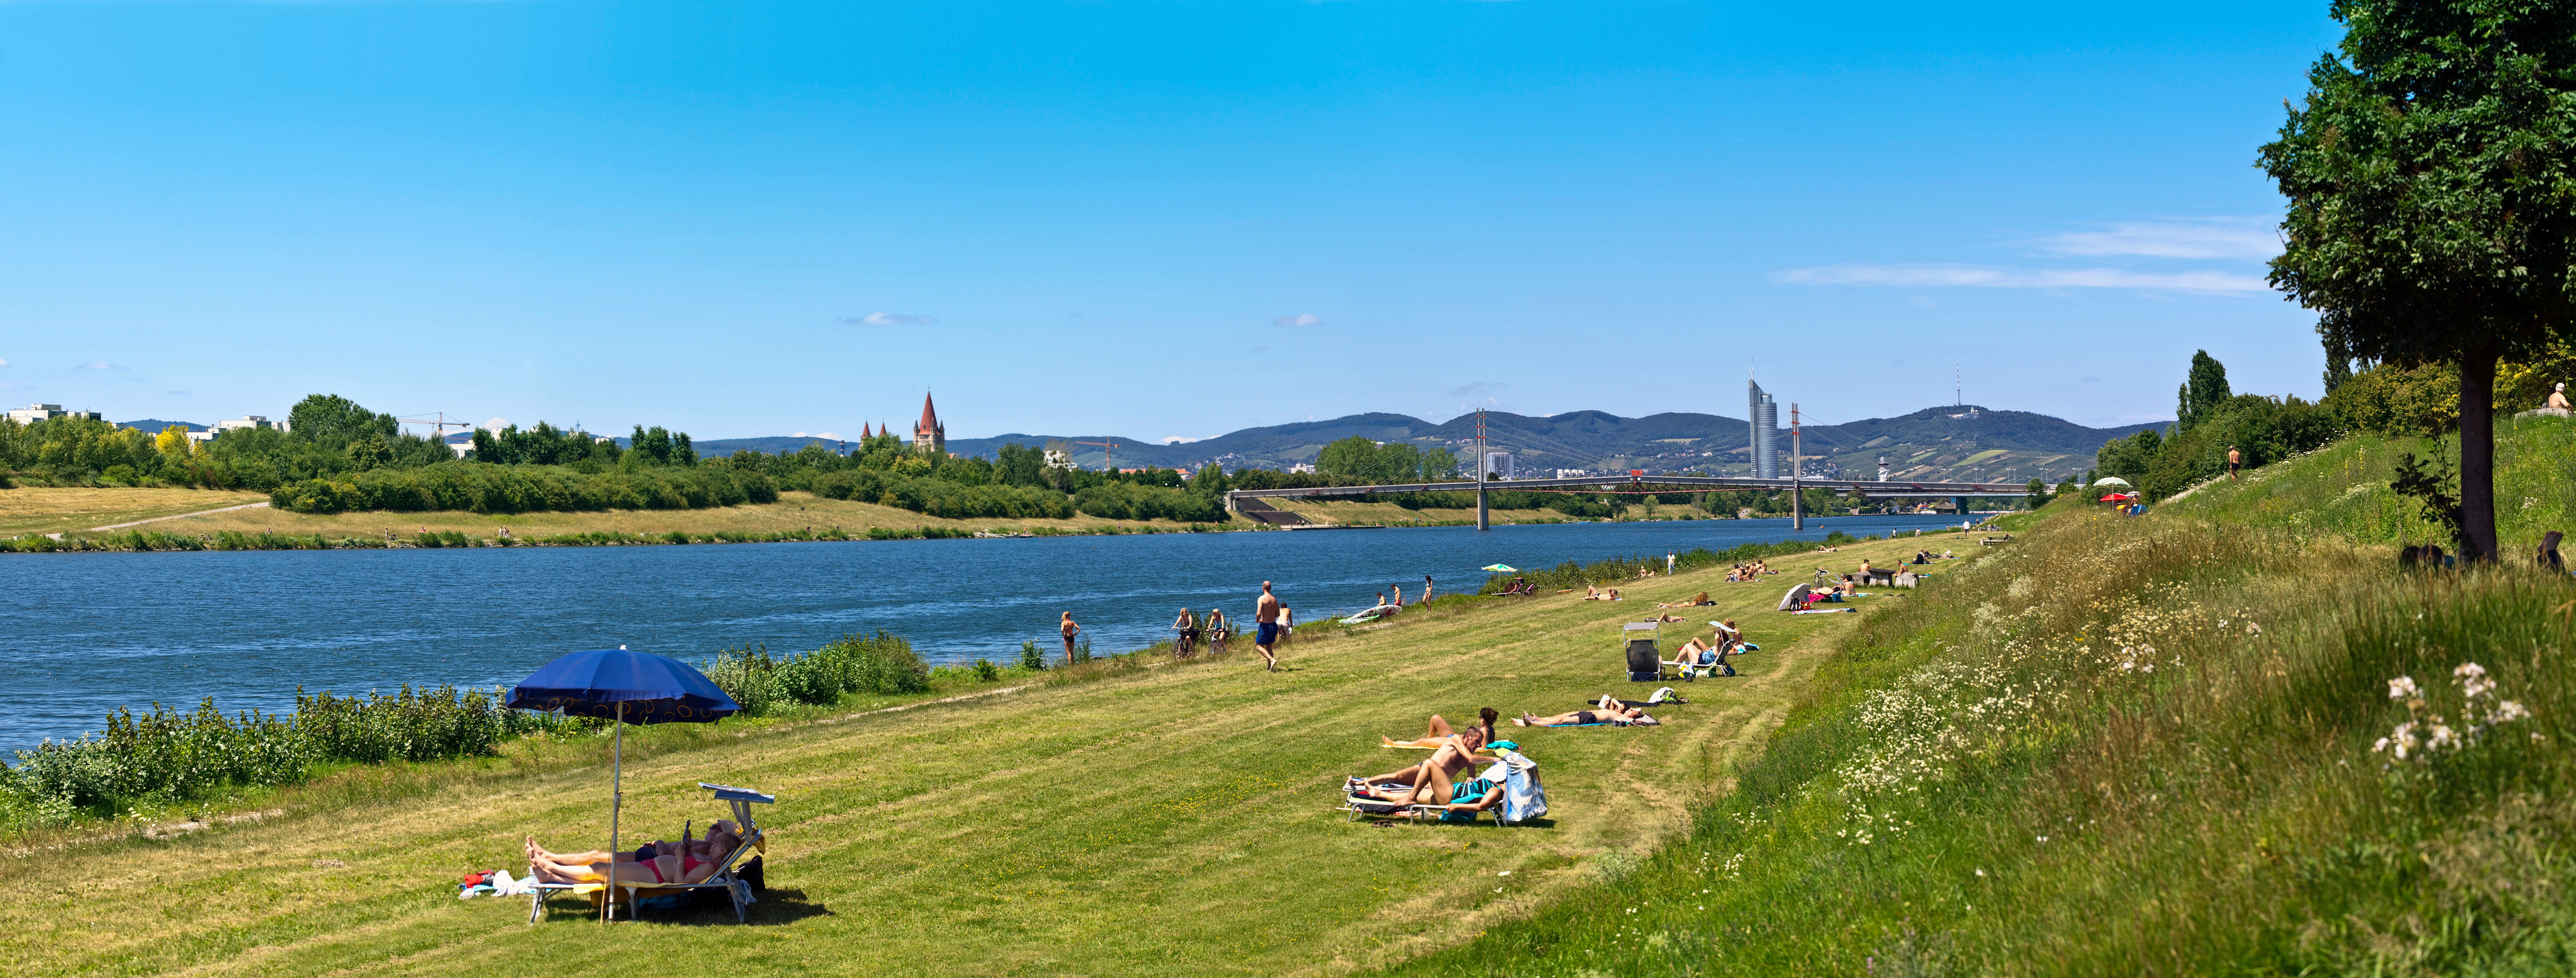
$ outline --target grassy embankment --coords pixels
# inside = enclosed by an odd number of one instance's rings
[[[175,489],[93,488],[0,488],[0,537],[80,531],[95,527],[268,501],[267,493]]]
[[[9,972],[215,973],[424,972],[532,961],[568,974],[631,969],[636,961],[704,962],[727,973],[1087,974],[1338,973],[1464,940],[1655,848],[1782,715],[1832,641],[1864,616],[1769,614],[1786,577],[1730,587],[1714,569],[1631,584],[1635,600],[1468,599],[1355,631],[1313,624],[1286,650],[1288,672],[1265,674],[1245,647],[1221,663],[1143,668],[1095,663],[1101,680],[838,721],[638,729],[628,740],[626,829],[638,841],[720,815],[693,782],[722,781],[774,791],[767,896],[747,928],[714,911],[619,927],[611,956],[566,953],[601,932],[566,916],[530,930],[523,902],[454,900],[457,872],[509,866],[523,834],[569,850],[605,839],[606,741],[529,741],[490,761],[360,769],[262,801],[284,814],[165,839],[35,840],[0,899],[0,958]],[[1376,746],[1377,735],[1415,736],[1428,713],[1572,709],[1603,691],[1644,692],[1622,681],[1618,624],[1704,588],[1724,603],[1692,616],[1744,618],[1764,647],[1735,679],[1682,686],[1698,702],[1666,709],[1664,728],[1511,731],[1542,766],[1554,813],[1542,825],[1520,828],[1352,824],[1333,811],[1342,775],[1391,769],[1423,755]],[[1912,540],[1862,544],[1816,560],[1841,567],[1911,549]]]
[[[2052,507],[2036,527],[1915,599],[1872,614],[1841,641],[1758,758],[1735,771],[1741,789],[1698,812],[1689,833],[1625,878],[1598,884],[1470,943],[1395,969],[1423,975],[1724,974],[2563,974],[2576,967],[2576,855],[2563,842],[2576,823],[2576,767],[2565,746],[2576,716],[2570,581],[2518,565],[2459,574],[2398,572],[2392,542],[2430,532],[2385,486],[2398,443],[2360,437],[2128,520],[2070,500]],[[2565,423],[2512,426],[2498,471],[2506,540],[2517,549],[2576,503],[2563,478],[2576,454]],[[2406,758],[2378,742],[2416,719]],[[2400,676],[2424,692],[2391,698]]]
[[[870,529],[905,530],[933,527],[970,533],[977,530],[1082,533],[1188,530],[1187,522],[1112,520],[1083,515],[1061,520],[946,519],[870,503],[826,499],[790,491],[776,503],[695,509],[483,514],[462,511],[307,514],[264,508],[158,521],[133,530],[190,536],[224,533],[382,541],[388,529],[407,542],[422,531],[459,533],[476,542],[493,540],[504,526],[519,539],[597,533],[642,538],[681,532],[692,536],[790,534],[809,529],[865,536]],[[0,536],[63,532],[67,539],[119,536],[132,531],[86,534],[89,527],[267,501],[268,495],[194,490],[18,488],[0,492]],[[1259,525],[1238,518],[1225,529],[1250,529]]]

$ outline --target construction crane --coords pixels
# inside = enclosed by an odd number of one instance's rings
[[[419,424],[431,426],[434,430],[431,440],[444,444],[444,428],[449,427],[456,427],[460,429],[469,429],[474,426],[466,421],[446,422],[444,412],[434,412],[434,419],[410,418],[397,419],[400,424]]]
[[[1115,472],[1114,461],[1114,449],[1117,441],[1113,438],[1103,442],[1092,442],[1076,441],[1072,444],[1081,445],[1095,445],[1104,447],[1104,472]]]

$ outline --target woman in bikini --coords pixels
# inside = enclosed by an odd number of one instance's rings
[[[700,883],[715,874],[721,860],[740,845],[740,836],[730,820],[714,824],[705,840],[684,840],[678,844],[656,842],[632,852],[559,854],[548,852],[528,838],[525,845],[533,874],[542,882],[563,884],[600,883],[649,887],[657,884]]]
[[[1434,714],[1429,718],[1425,737],[1401,742],[1381,736],[1383,746],[1396,747],[1437,748],[1459,734],[1442,716]],[[1478,723],[1465,732],[1478,746],[1496,739],[1494,725],[1500,714],[1493,707],[1482,707],[1478,712]]]
[[[1354,788],[1380,801],[1421,806],[1439,806],[1447,809],[1438,815],[1445,821],[1471,822],[1479,813],[1500,804],[1506,793],[1502,783],[1481,776],[1461,783],[1454,781],[1448,772],[1452,763],[1464,764],[1463,755],[1456,746],[1444,746],[1433,758],[1415,766],[1412,781],[1404,786],[1368,786]]]
[[[1514,719],[1515,725],[1548,727],[1563,726],[1579,726],[1600,723],[1659,725],[1660,721],[1648,715],[1640,708],[1629,707],[1606,695],[1594,709],[1570,712],[1543,718],[1526,713]]]

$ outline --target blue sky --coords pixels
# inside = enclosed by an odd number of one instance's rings
[[[1969,401],[2102,425],[2168,418],[2191,351],[2208,348],[2242,391],[2317,395],[2321,362],[2308,315],[2260,285],[2280,200],[2251,162],[2337,31],[2321,2],[2136,6],[1451,3],[678,4],[643,2],[0,2],[0,400],[60,402],[120,419],[279,415],[303,393],[335,391],[381,411],[686,429],[701,438],[855,431],[863,421],[906,421],[933,390],[953,435],[1104,432],[1158,440],[1379,409],[1444,420],[1480,403],[1520,413],[1742,411],[1744,371],[1828,423],[1950,402],[1955,363]]]

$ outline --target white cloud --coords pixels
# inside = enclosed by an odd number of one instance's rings
[[[1203,439],[1194,437],[1172,436],[1166,436],[1162,441],[1165,445],[1193,443]]]
[[[817,433],[814,437],[825,439],[840,440],[842,436],[830,431],[823,431]]]
[[[496,432],[508,427],[510,423],[506,418],[497,416],[491,418],[481,425],[482,428]]]
[[[7,367],[10,363],[5,359],[0,359],[0,367]]]
[[[79,365],[74,368],[80,370],[103,371],[125,369],[105,360],[93,360]]]
[[[796,431],[791,433],[791,437],[799,437],[797,438],[809,437],[807,432],[803,431]]]
[[[1274,325],[1284,327],[1297,327],[1322,325],[1322,320],[1312,312],[1293,316],[1285,316],[1274,319]]]
[[[2102,230],[2074,232],[2041,238],[2037,243],[2047,251],[2081,255],[2166,257],[2170,258],[2267,260],[2281,253],[2281,244],[2272,219],[2257,217],[2226,217],[2170,221],[2113,223]]]
[[[913,325],[934,325],[939,321],[933,315],[907,314],[883,311],[875,311],[862,316],[840,320],[845,325],[886,326]]]
[[[2147,273],[2105,268],[2051,270],[1998,268],[1943,264],[1850,264],[1788,270],[1775,275],[1775,281],[1794,285],[1932,287],[1977,287],[2046,289],[2101,288],[2186,291],[2208,293],[2265,293],[2271,289],[2260,276],[2218,271],[2192,271],[2173,273]]]

